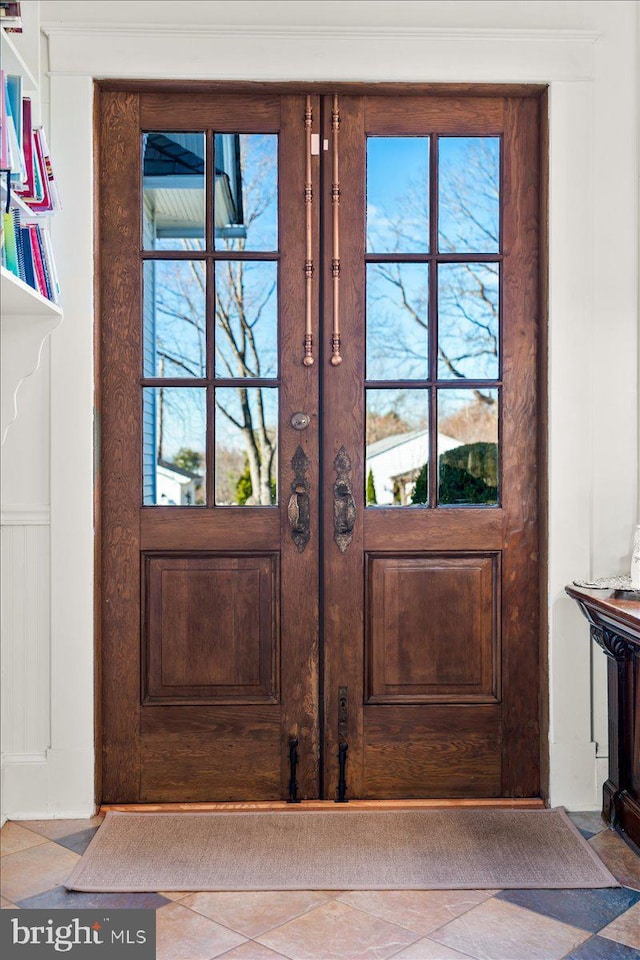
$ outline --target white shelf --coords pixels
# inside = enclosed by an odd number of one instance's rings
[[[1,275],[1,305],[3,322],[6,317],[17,316],[49,318],[55,321],[62,317],[62,308],[43,296],[4,267],[0,267]]]
[[[34,217],[34,213],[25,201],[12,189],[11,192],[11,206],[19,209],[21,214],[25,217],[32,218]],[[3,211],[6,205],[6,197],[7,191],[6,182],[6,178],[2,177],[0,180],[0,201]]]
[[[24,88],[24,93],[34,93],[38,91],[39,84],[10,37],[3,28],[0,28],[1,42],[1,55],[3,69],[6,75],[22,75]]]

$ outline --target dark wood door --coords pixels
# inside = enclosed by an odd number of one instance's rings
[[[346,744],[345,787],[349,798],[533,796],[539,792],[537,454],[539,102],[531,97],[388,96],[160,91],[123,92],[103,89],[99,99],[99,230],[100,577],[102,798],[104,802],[279,799],[288,796],[290,740],[297,739],[299,797],[337,797],[339,744]]]
[[[347,782],[350,795],[365,798],[534,796],[540,791],[538,708],[539,680],[538,418],[538,325],[539,102],[529,98],[344,96],[339,99],[340,308],[341,364],[323,366],[324,502],[340,499],[345,476],[354,497],[355,521],[348,545],[336,532],[331,510],[324,513],[324,652],[325,779],[328,797],[336,792],[338,743],[348,739]],[[329,184],[325,192],[325,261],[331,256],[332,220]],[[330,299],[324,317],[326,341],[337,324]],[[337,524],[345,517],[344,504],[338,503]]]
[[[302,794],[314,797],[318,791],[318,375],[302,363],[305,316],[305,192],[307,156],[304,97],[101,92],[99,158],[101,495],[102,765],[104,801],[270,800],[287,794],[289,738],[298,736],[306,757],[297,774]],[[295,495],[310,542],[293,540],[287,506]],[[291,416],[302,410],[311,420],[301,432],[290,426]],[[312,221],[316,260],[318,234],[316,204]],[[312,157],[313,180],[318,183],[318,156]],[[310,304],[318,315],[317,283]]]

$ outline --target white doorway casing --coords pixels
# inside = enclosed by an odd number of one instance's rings
[[[21,672],[12,702],[28,705],[10,716],[3,758],[3,810],[11,818],[90,816],[94,801],[94,664],[93,483],[95,454],[93,412],[94,329],[93,80],[99,78],[401,82],[548,83],[550,127],[549,286],[549,538],[550,800],[574,809],[598,808],[606,767],[606,708],[605,657],[592,651],[586,624],[562,589],[572,578],[624,572],[629,562],[632,528],[638,518],[638,3],[623,0],[567,3],[413,2],[201,3],[182,0],[179,26],[174,26],[175,3],[41,2],[50,80],[50,143],[65,208],[54,224],[54,241],[64,300],[64,321],[52,336],[44,412],[36,426],[50,473],[50,525],[33,521],[49,504],[39,503],[21,519],[44,532],[37,548],[47,568],[38,602],[47,620],[34,641],[33,669]],[[5,488],[3,559],[14,570],[10,588],[29,602],[30,590],[14,583],[18,551],[36,548],[18,533],[22,487],[11,481]],[[3,615],[7,644],[19,633],[12,618],[24,618],[14,602]],[[30,723],[28,706],[50,700],[38,723]]]

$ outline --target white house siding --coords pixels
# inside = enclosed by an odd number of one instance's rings
[[[402,477],[413,472],[419,472],[427,461],[429,454],[429,443],[428,430],[417,434],[408,434],[408,439],[403,439],[401,434],[396,438],[387,438],[387,443],[394,444],[377,453],[380,446],[385,446],[385,441],[378,442],[367,447],[366,458],[365,477],[368,478],[370,470],[373,475],[377,505],[389,505],[394,503],[394,478]],[[438,438],[438,449],[441,453],[461,445],[461,442],[439,433]]]

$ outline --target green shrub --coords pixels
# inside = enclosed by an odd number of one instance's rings
[[[372,470],[370,469],[367,477],[366,496],[366,501],[367,505],[377,505],[377,498],[374,479]]]
[[[439,502],[444,504],[477,503],[497,503],[498,467],[497,444],[488,442],[478,442],[461,446],[445,452],[440,458],[439,475]]]

